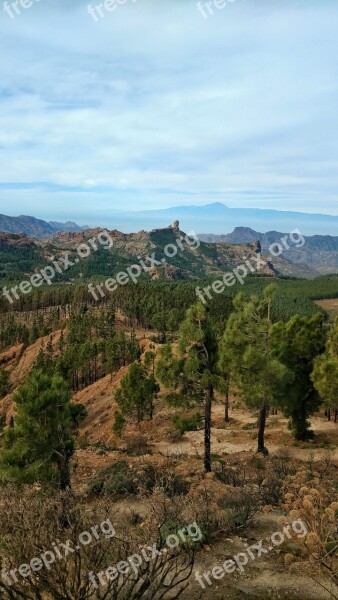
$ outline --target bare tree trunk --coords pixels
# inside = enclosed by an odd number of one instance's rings
[[[65,491],[71,487],[70,471],[69,464],[69,459],[65,456],[58,455],[58,460],[57,462],[59,474],[59,487],[60,491]]]
[[[204,447],[205,452],[204,457],[204,466],[206,472],[211,472],[212,468],[211,467],[211,416],[213,393],[213,387],[211,383],[206,393],[205,400],[205,415],[204,438]]]
[[[258,446],[257,453],[261,453],[267,456],[268,451],[265,445],[265,430],[267,414],[267,409],[268,409],[266,400],[264,399],[261,405],[259,413],[258,422]]]
[[[227,382],[226,392],[225,403],[225,413],[224,420],[225,422],[229,422],[229,383]]]

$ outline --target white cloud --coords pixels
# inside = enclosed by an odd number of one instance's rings
[[[29,212],[41,217],[78,218],[77,210],[89,215],[97,206],[115,208],[144,208],[196,203],[217,199],[231,205],[283,208],[338,213],[336,199],[338,176],[337,117],[337,35],[338,7],[328,0],[274,3],[256,0],[236,1],[206,20],[201,17],[194,2],[139,0],[122,5],[96,24],[86,12],[86,2],[41,0],[12,21],[1,13],[0,28],[1,52],[6,58],[0,65],[0,211],[10,203],[12,213]]]

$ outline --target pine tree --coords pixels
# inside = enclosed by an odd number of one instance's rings
[[[109,329],[109,337],[112,337],[114,334],[116,322],[116,308],[114,300],[110,300],[109,304],[108,305],[107,316],[106,318]]]
[[[26,347],[29,345],[29,331],[26,325],[25,324],[22,328],[22,330],[20,338],[21,343]]]
[[[232,363],[232,353],[228,351],[227,345],[223,338],[220,341],[220,347],[219,356],[220,354],[219,363],[219,368],[223,378],[224,382],[225,403],[224,404],[225,411],[224,412],[224,420],[227,424],[229,421],[229,399],[231,379],[231,374],[233,366]]]
[[[8,394],[10,389],[9,378],[9,374],[2,366],[0,369],[0,399],[1,399]]]
[[[122,414],[118,411],[115,414],[114,422],[113,426],[113,430],[117,437],[120,437],[124,426],[125,424],[125,419]]]
[[[250,300],[246,301],[241,293],[234,299],[234,311],[230,317],[221,344],[221,362],[227,364],[232,381],[238,389],[244,401],[249,406],[259,408],[258,425],[258,445],[257,452],[267,454],[267,449],[265,445],[265,428],[269,404],[274,403],[282,392],[285,385],[291,379],[291,375],[287,368],[273,354],[271,348],[271,305],[274,292],[274,286],[268,286],[263,292],[262,297],[252,296]]]
[[[105,352],[104,350],[105,358],[104,369],[106,374],[111,374],[111,381],[113,377],[113,372],[119,368],[120,365],[119,358],[120,360],[119,345],[117,336],[115,336],[105,342]]]
[[[50,377],[33,370],[30,375],[27,384],[21,386],[14,395],[14,399],[16,406],[16,415],[13,428],[8,429],[5,434],[1,454],[1,471],[4,478],[20,483],[39,481],[52,483],[63,490],[70,486],[70,470],[69,465],[70,459],[74,452],[74,441],[72,429],[72,418],[70,406],[70,395],[66,382],[61,378],[56,376]]]
[[[330,416],[331,409],[335,414],[335,422],[337,422],[338,402],[338,319],[337,319],[331,329],[324,353],[316,357],[314,361],[314,368],[311,376],[314,386],[324,401],[324,404]]]
[[[272,329],[271,342],[274,353],[293,374],[292,384],[287,386],[285,392],[279,399],[279,405],[284,413],[290,420],[290,427],[294,435],[295,439],[305,441],[313,437],[308,419],[319,407],[321,403],[320,397],[311,378],[315,359],[325,348],[326,332],[324,315],[318,314],[312,318],[296,316],[286,323],[277,323]]]
[[[58,343],[58,347],[61,353],[63,352],[65,344],[64,334],[64,330],[62,330],[60,336],[59,342]]]
[[[170,345],[166,345],[160,350],[158,363],[156,371],[158,377],[161,382],[174,390],[174,394],[168,397],[178,404],[189,401],[195,403],[203,403],[204,409],[204,465],[207,472],[211,472],[211,425],[212,403],[214,399],[214,389],[220,385],[220,379],[217,368],[218,350],[216,335],[208,319],[207,309],[200,301],[189,309],[179,331],[179,349],[180,357],[176,359]]]
[[[155,361],[156,353],[153,351],[151,350],[146,352],[144,358],[144,362],[146,369],[150,369],[152,374],[155,375]]]
[[[155,379],[152,375],[148,378],[145,367],[139,362],[135,361],[130,367],[126,376],[122,379],[120,388],[117,390],[115,398],[120,408],[122,415],[136,416],[137,423],[139,423],[144,419],[146,415],[151,419],[153,415],[153,402],[155,395],[159,392],[159,387]]]

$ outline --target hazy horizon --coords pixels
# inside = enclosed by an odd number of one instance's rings
[[[272,231],[289,232],[297,229],[307,236],[318,235],[324,235],[336,236],[338,228],[338,216],[315,213],[307,213],[292,211],[280,211],[273,209],[263,209],[230,207],[218,202],[199,206],[191,205],[141,211],[132,211],[126,212],[110,210],[97,212],[95,216],[90,215],[85,219],[83,213],[76,216],[72,221],[81,226],[101,227],[113,230],[116,229],[128,233],[166,227],[178,219],[182,230],[187,232],[192,230],[200,234],[225,234],[230,233],[237,227],[250,228],[260,233],[264,233]],[[46,221],[65,223],[68,219],[42,219]],[[41,219],[41,215],[16,215]],[[6,221],[0,223],[0,230],[6,226]]]

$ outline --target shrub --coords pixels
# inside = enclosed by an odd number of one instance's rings
[[[258,499],[257,494],[252,487],[246,487],[240,490],[227,486],[227,488],[221,483],[213,478],[207,478],[195,484],[193,483],[187,496],[193,513],[192,519],[197,521],[201,530],[203,531],[205,543],[210,543],[214,539],[223,535],[229,533],[246,524],[249,519],[253,516],[258,504]]]
[[[87,434],[83,435],[78,437],[78,445],[80,449],[85,449],[89,447],[90,445],[89,439]]]
[[[88,492],[90,496],[111,495],[130,495],[137,494],[138,488],[136,477],[136,473],[134,469],[130,469],[128,463],[122,460],[106,468],[99,471],[98,475],[93,478],[89,485]]]
[[[181,476],[174,474],[166,476],[162,477],[162,487],[167,495],[171,498],[177,496],[186,495],[189,490],[189,485]]]
[[[200,413],[196,413],[189,417],[177,415],[173,417],[173,422],[175,429],[183,435],[188,431],[196,431],[202,428],[203,422],[202,416]]]
[[[226,485],[229,485],[233,487],[242,487],[246,484],[247,480],[247,474],[246,469],[244,464],[241,464],[241,468],[238,468],[238,464],[233,464],[230,462],[225,463],[221,458],[216,463],[214,472],[216,479]]]
[[[258,455],[254,455],[250,458],[249,463],[249,464],[253,466],[256,470],[265,470],[266,466],[266,464],[263,459],[257,456]]]
[[[157,488],[163,491],[167,497],[171,498],[187,494],[189,490],[189,484],[179,475],[177,475],[173,472],[167,470],[163,471],[164,470],[158,471],[153,465],[149,464],[138,471],[137,475],[139,482],[139,488],[143,491],[148,492],[152,492]]]
[[[314,464],[312,460],[313,456],[309,457],[308,465],[300,469],[293,475],[286,478],[282,489],[284,500],[282,507],[293,520],[300,519],[306,527],[307,533],[305,537],[296,539],[303,553],[312,560],[308,564],[312,576],[318,583],[325,573],[327,577],[326,585],[333,585],[337,591],[338,583],[337,529],[338,505],[336,487],[338,470],[331,455],[328,453]]]
[[[128,436],[125,440],[126,444],[126,453],[131,454],[138,456],[151,453],[151,450],[146,439],[143,435],[138,434],[136,435],[132,435]]]
[[[175,443],[180,442],[183,436],[182,431],[175,429],[168,431],[168,438],[170,442]]]
[[[228,512],[228,522],[229,530],[237,529],[237,528],[245,526],[253,516],[258,506],[258,500],[255,495],[243,490],[237,490],[223,498],[220,502],[220,506]]]
[[[113,426],[113,430],[115,434],[119,437],[121,436],[122,431],[125,424],[125,419],[122,414],[118,411],[115,414],[115,418]]]
[[[261,492],[261,498],[264,504],[278,505],[281,500],[281,491],[285,480],[290,474],[295,472],[295,468],[291,461],[288,449],[281,448],[271,456],[267,464],[264,481],[262,481]]]
[[[246,423],[242,428],[244,431],[257,430],[257,424],[255,423]]]
[[[143,600],[168,598],[168,590],[172,597],[180,598],[193,569],[195,555],[194,548],[178,547],[156,556],[156,560],[151,560],[149,550],[161,544],[160,529],[164,522],[161,505],[154,507],[146,529],[134,525],[145,519],[135,513],[130,520],[126,514],[117,519],[114,499],[106,498],[104,502],[89,502],[74,494],[54,493],[50,495],[39,490],[27,488],[24,493],[16,488],[2,487],[0,491],[0,531],[0,561],[2,565],[21,565],[38,551],[55,546],[55,540],[64,539],[77,540],[80,532],[90,531],[94,523],[106,522],[114,517],[114,525],[118,526],[118,535],[98,535],[94,543],[85,546],[81,544],[69,554],[67,561],[56,560],[52,569],[48,569],[40,576],[30,578],[29,587],[25,578],[19,577],[12,581],[1,578],[1,600],[25,598],[32,600],[44,598],[69,600],[73,599],[106,598],[122,600]],[[104,588],[93,590],[93,584],[88,577],[88,565],[95,574],[107,570],[107,564],[128,563],[128,558],[140,553],[140,548],[147,548],[148,560],[143,560],[139,580],[132,569],[116,579],[106,578]]]

